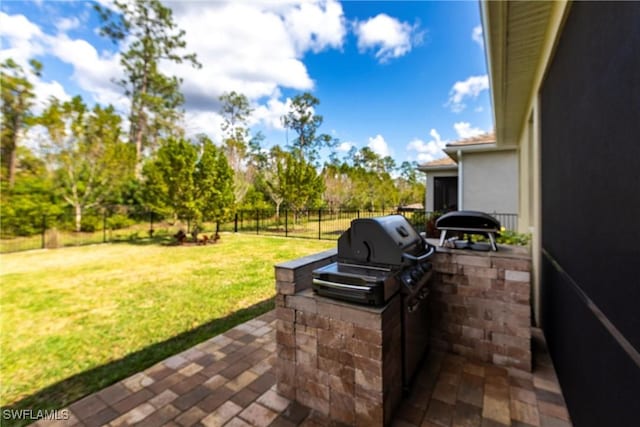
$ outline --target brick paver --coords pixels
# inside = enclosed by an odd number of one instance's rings
[[[325,416],[277,393],[274,373],[276,320],[274,311],[247,322],[143,371],[82,399],[69,406],[71,418],[63,425],[84,426],[212,426],[313,426],[330,424]],[[413,382],[411,391],[396,412],[394,425],[401,427],[430,426],[533,427],[572,426],[550,359],[541,344],[534,345],[534,373],[497,367],[450,354],[431,353]],[[36,426],[52,426],[54,422],[41,420]],[[542,342],[538,335],[535,342]]]

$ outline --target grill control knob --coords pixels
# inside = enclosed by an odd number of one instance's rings
[[[414,280],[412,276],[409,272],[405,272],[404,274],[403,272],[401,279],[402,281],[406,286],[413,287],[415,284]]]

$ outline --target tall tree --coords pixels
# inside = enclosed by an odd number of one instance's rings
[[[14,187],[17,162],[17,150],[19,139],[29,124],[30,110],[35,97],[32,84],[29,80],[23,68],[9,58],[0,65],[0,82],[2,105],[1,109],[2,115],[1,144],[2,163],[9,189]],[[31,59],[30,64],[34,74],[39,75],[43,66],[37,61]]]
[[[136,146],[136,176],[141,177],[143,152],[147,148],[153,149],[161,136],[175,136],[177,132],[176,123],[180,113],[177,108],[185,102],[179,87],[182,80],[174,76],[165,75],[161,71],[161,64],[165,61],[180,63],[186,61],[195,67],[201,67],[194,54],[181,53],[186,46],[184,39],[185,31],[177,28],[173,20],[171,9],[162,5],[159,0],[131,1],[114,0],[114,4],[120,11],[116,15],[111,9],[95,5],[103,23],[101,34],[108,37],[116,44],[126,41],[128,48],[121,55],[121,64],[124,69],[125,77],[117,82],[123,88],[131,103],[129,118],[129,140]]]
[[[233,174],[222,151],[206,137],[201,137],[198,143],[199,147],[182,138],[176,139],[171,138],[163,142],[154,160],[147,162],[144,167],[145,185],[145,196],[148,206],[157,211],[173,215],[177,218],[196,221],[209,220],[220,221],[228,214],[233,204]]]
[[[162,143],[153,160],[148,161],[144,166],[144,198],[148,207],[157,212],[167,215],[172,215],[175,219],[184,218],[192,218],[197,214],[194,200],[195,188],[193,173],[198,157],[197,149],[188,141],[181,138],[177,139],[169,138]]]
[[[203,220],[213,220],[218,228],[219,223],[229,217],[234,201],[234,178],[233,171],[229,164],[224,152],[207,137],[201,137],[199,141],[201,145],[201,156],[194,169],[195,195],[196,206]]]
[[[364,147],[359,150],[351,150],[349,158],[353,163],[352,167],[345,161],[342,167],[346,172],[351,181],[353,189],[348,204],[351,208],[374,210],[384,209],[397,206],[398,200],[398,191],[390,174],[395,170],[395,162],[390,156],[382,157],[368,147]]]
[[[128,176],[127,163],[127,148],[120,140],[121,119],[112,106],[104,108],[97,105],[90,111],[80,97],[76,96],[70,101],[62,103],[54,98],[38,121],[47,129],[51,145],[46,150],[48,163],[56,169],[57,181],[62,197],[74,209],[75,231],[81,231],[83,211],[99,205],[114,191],[119,183]]]
[[[269,151],[268,156],[260,153],[258,158],[259,166],[261,172],[258,178],[259,182],[269,197],[275,205],[276,213],[276,220],[279,220],[281,206],[287,197],[288,193],[286,179],[287,158],[291,155],[276,145]]]
[[[315,164],[319,156],[319,150],[326,146],[329,147],[335,145],[335,141],[327,134],[316,134],[323,122],[323,117],[315,113],[315,109],[320,103],[319,99],[307,92],[294,96],[291,102],[290,111],[281,118],[283,124],[285,128],[293,130],[297,135],[290,147],[296,152],[302,155],[310,163]]]
[[[55,181],[52,176],[47,170],[45,160],[37,156],[25,146],[18,146],[17,151],[17,159],[19,166],[16,171],[15,184],[11,191],[3,194],[0,206],[2,222],[2,234],[11,236],[20,235],[32,235],[42,232],[42,215],[61,214],[60,200],[55,190]]]
[[[250,139],[248,124],[248,120],[252,111],[249,101],[245,95],[233,91],[222,95],[218,99],[223,103],[220,112],[224,120],[222,124],[222,129],[224,133],[223,147],[229,163],[234,173],[234,186],[233,191],[236,202],[241,202],[249,189],[255,171],[252,165],[246,162],[248,146]]]
[[[325,166],[322,173],[322,177],[324,182],[324,189],[323,199],[332,211],[339,208],[346,206],[353,192],[353,183],[352,179],[347,172],[348,165],[341,166],[333,163]]]
[[[280,208],[284,205],[295,212],[299,212],[304,208],[318,203],[323,190],[323,183],[314,166],[295,153],[286,151],[275,145],[270,151],[263,165],[261,172],[263,184],[267,193],[273,201],[276,207],[276,217],[279,218]]]
[[[399,193],[399,204],[404,205],[418,203],[423,203],[425,195],[425,183],[418,177],[417,168],[417,162],[413,161],[414,162],[403,161],[399,169],[400,171],[400,176],[395,180]]]

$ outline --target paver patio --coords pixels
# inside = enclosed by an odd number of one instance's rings
[[[98,392],[88,396],[69,406],[69,419],[64,421],[40,420],[36,426],[193,426],[319,426],[334,425],[323,416],[279,395],[276,390],[274,370],[276,317],[273,311],[249,321]],[[404,400],[395,417],[394,426],[461,426],[498,427],[502,426],[567,427],[571,425],[554,370],[540,334],[534,333],[534,369],[531,373],[474,362],[455,355],[432,352],[415,379],[411,392]]]

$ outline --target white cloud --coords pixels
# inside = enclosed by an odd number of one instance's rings
[[[485,111],[483,110],[485,109],[481,106],[479,106],[475,108],[474,111],[478,113]]]
[[[356,146],[351,142],[343,142],[338,145],[335,150],[338,152],[340,152],[345,153],[350,151],[352,147]]]
[[[288,32],[293,36],[295,46],[300,54],[308,50],[311,50],[317,53],[329,47],[334,48],[341,48],[346,34],[346,29],[345,20],[341,4],[335,1],[331,0],[324,2],[306,2],[289,10],[285,17]]]
[[[221,144],[223,137],[221,126],[223,122],[223,118],[216,112],[192,111],[187,111],[185,114],[185,133],[189,138],[199,134],[205,134],[209,136],[215,144]]]
[[[479,25],[475,27],[474,27],[472,31],[471,37],[473,41],[477,43],[481,48],[484,48],[483,31],[482,27]]]
[[[220,106],[218,98],[222,93],[235,90],[246,95],[254,106],[253,124],[260,123],[272,129],[283,129],[279,119],[287,110],[289,101],[281,98],[281,89],[312,90],[314,83],[303,61],[304,54],[342,48],[347,31],[342,5],[334,0],[287,0],[276,2],[269,0],[231,0],[224,2],[170,2],[177,26],[185,31],[186,53],[196,52],[203,67],[197,70],[186,64],[160,63],[164,73],[180,76],[183,80],[182,90],[186,100],[186,126],[193,129],[192,134],[203,130],[215,137],[219,127],[218,118],[206,113],[217,112]],[[119,52],[98,51],[86,40],[69,36],[65,32],[83,24],[83,19],[70,18],[58,20],[52,33],[47,34],[38,26],[22,15],[9,15],[0,11],[0,31],[4,45],[0,52],[0,59],[11,57],[25,66],[30,58],[51,55],[72,66],[71,79],[98,102],[114,104],[119,111],[127,112],[129,105],[121,90],[111,81],[122,76]],[[60,85],[55,82],[48,87],[47,92],[60,94]],[[97,0],[102,5],[113,9],[112,0]]]
[[[456,132],[461,139],[469,138],[485,133],[485,131],[479,128],[471,127],[471,124],[467,122],[458,122],[453,125]]]
[[[68,31],[74,29],[78,28],[80,25],[80,20],[76,17],[72,17],[68,18],[62,18],[56,21],[55,25],[58,31],[63,33]]]
[[[40,27],[30,21],[23,15],[9,15],[0,11],[0,36],[6,39],[3,43],[2,50],[0,50],[0,60],[3,61],[8,58],[12,58],[17,63],[25,68],[28,64],[28,60],[45,52],[45,47],[42,41],[44,35]]]
[[[358,48],[361,52],[371,49],[376,51],[375,56],[381,63],[385,63],[391,59],[400,57],[411,51],[412,47],[421,43],[425,32],[418,31],[419,25],[417,24],[412,25],[406,22],[402,22],[385,14],[380,14],[363,22],[356,22],[354,25],[354,30],[358,40],[357,42]]]
[[[368,137],[368,146],[371,150],[377,154],[382,157],[391,156],[391,151],[387,143],[384,139],[382,135],[378,134],[374,137]]]
[[[279,130],[284,130],[284,127],[280,118],[288,112],[291,104],[290,98],[287,98],[284,102],[279,100],[279,94],[277,94],[271,98],[264,104],[257,106],[254,110],[249,124],[254,124],[261,123],[268,128]]]
[[[94,46],[82,39],[71,39],[64,33],[50,39],[51,53],[64,62],[73,66],[73,72],[72,77],[83,90],[91,94],[96,102],[103,104],[113,104],[119,111],[126,111],[129,106],[125,97],[121,94],[121,90],[111,81],[120,77],[122,73],[119,61],[120,55],[107,52],[98,53]]]
[[[34,83],[34,92],[36,95],[36,99],[33,108],[33,113],[37,115],[43,112],[50,98],[54,97],[64,102],[71,99],[71,95],[68,94],[60,83],[56,81],[46,82],[38,78]]]
[[[457,81],[453,86],[450,92],[450,96],[448,102],[444,105],[451,108],[452,111],[458,113],[462,111],[466,108],[466,104],[463,101],[468,98],[473,99],[477,98],[482,91],[489,88],[488,75],[482,75],[480,76],[472,76],[463,81]]]
[[[320,0],[306,1],[300,0],[279,3],[264,1],[209,2],[205,4],[198,2],[172,3],[177,24],[186,31],[187,51],[198,53],[198,59],[203,65],[202,69],[196,70],[187,65],[178,66],[171,64],[166,69],[179,75],[184,79],[183,88],[187,103],[186,107],[203,110],[216,108],[216,99],[224,92],[233,90],[243,93],[252,101],[265,97],[271,99],[283,88],[302,90],[313,90],[314,84],[302,59],[304,54],[309,51],[317,52],[332,48],[341,48],[346,32],[342,6],[334,0]]]
[[[446,144],[446,141],[443,141],[436,129],[431,129],[430,133],[431,139],[427,142],[418,138],[414,138],[407,146],[407,151],[417,151],[416,160],[420,163],[424,163],[432,161],[445,155],[446,154],[442,151]]]
[[[105,104],[113,104],[120,110],[126,109],[127,105],[119,90],[110,80],[120,74],[119,55],[107,53],[98,54],[95,48],[85,40],[79,39],[71,39],[63,32],[54,36],[43,32],[41,28],[22,15],[6,15],[0,11],[0,35],[8,39],[5,48],[0,51],[0,59],[12,58],[24,68],[28,70],[27,60],[45,55],[52,55],[73,67],[72,77],[81,88],[92,95],[96,101]],[[50,96],[55,96],[62,100],[70,98],[61,84],[57,81],[47,82],[36,77],[31,77],[37,95],[36,110],[46,102]],[[65,31],[73,28],[79,24],[79,20],[75,18],[59,20],[56,24],[58,31]],[[45,77],[47,71],[45,66],[44,73]]]

